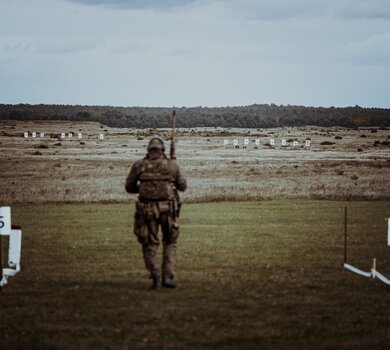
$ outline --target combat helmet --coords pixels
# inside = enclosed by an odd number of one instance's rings
[[[164,142],[160,137],[156,136],[155,136],[151,138],[147,147],[147,151],[149,152],[154,149],[163,150],[161,151],[165,152],[165,147]]]

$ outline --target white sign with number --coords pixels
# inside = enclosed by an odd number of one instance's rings
[[[274,139],[270,139],[270,145],[273,146],[275,145],[275,140]]]
[[[72,139],[73,135],[72,133],[69,133],[68,136],[69,139]]]
[[[0,235],[10,235],[11,229],[11,208],[9,207],[0,207]]]
[[[28,132],[25,132],[24,134],[24,138],[28,138]]]
[[[65,133],[61,133],[61,139],[64,139],[65,137]]]
[[[258,146],[260,145],[260,139],[256,139],[255,141],[255,145]]]
[[[45,134],[44,133],[40,133],[40,138],[44,138]]]
[[[35,138],[36,138],[36,132],[32,132],[32,137]]]
[[[305,147],[310,147],[311,141],[310,140],[306,140],[305,143]]]
[[[82,139],[82,133],[78,133],[78,139]]]
[[[286,140],[284,139],[282,139],[281,144],[282,146],[286,146],[287,144],[286,145]]]
[[[244,139],[244,145],[249,145],[249,139]]]
[[[233,140],[233,145],[236,146],[238,145],[238,140],[236,139]]]
[[[229,142],[226,138],[224,141],[224,144],[225,146],[229,144]]]
[[[99,134],[99,139],[102,140],[104,139],[104,134],[100,133],[102,134]]]
[[[296,147],[298,146],[298,141],[294,140],[296,141],[293,141],[293,146]]]

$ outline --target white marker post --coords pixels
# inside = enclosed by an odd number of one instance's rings
[[[63,139],[65,139],[65,133],[61,133],[61,134],[60,138]]]
[[[258,146],[260,145],[260,139],[256,139],[255,141],[255,145]]]
[[[82,139],[82,133],[78,133],[78,138],[79,140]]]
[[[99,135],[99,140],[103,140],[104,139],[104,135],[105,134],[101,133]]]
[[[298,147],[298,141],[294,140],[296,141],[293,141],[293,147]]]
[[[388,218],[388,246],[390,246],[390,218]]]
[[[41,132],[40,134],[40,138],[44,138],[45,134]]]
[[[244,148],[248,148],[247,147],[249,144],[249,139],[244,139]]]
[[[68,139],[71,140],[72,140],[73,136],[73,134],[71,133],[68,134]]]
[[[36,138],[36,132],[32,132],[32,138]]]
[[[306,140],[305,142],[305,146],[306,148],[310,148],[311,142],[310,140]]]
[[[238,140],[236,139],[233,140],[233,144],[235,147],[236,148],[240,147],[238,145]]]
[[[24,137],[27,141],[28,137],[28,132],[25,132],[24,135]]]
[[[274,147],[275,145],[275,141],[272,137],[272,139],[270,139],[270,146]]]
[[[283,147],[287,146],[286,140],[284,139],[281,140],[281,144]]]
[[[2,244],[2,236],[5,235],[10,235],[11,231],[11,216],[10,207],[0,207],[0,290],[4,283],[3,280],[4,280],[3,271],[3,258],[2,253],[3,249]]]
[[[227,146],[229,144],[229,140],[225,139],[224,142],[224,146]]]

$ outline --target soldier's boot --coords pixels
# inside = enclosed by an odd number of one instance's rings
[[[169,277],[164,277],[162,284],[163,287],[170,288],[176,288],[176,284],[175,280]]]
[[[149,288],[148,290],[152,291],[157,290],[161,288],[161,280],[159,276],[156,276],[152,277],[152,284]]]
[[[162,286],[168,288],[176,288],[175,274],[174,270],[176,259],[176,243],[171,243],[169,244],[164,242],[163,249],[163,277]]]

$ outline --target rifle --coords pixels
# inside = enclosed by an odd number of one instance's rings
[[[170,158],[172,159],[176,159],[176,151],[175,138],[176,120],[176,112],[177,111],[173,110],[172,115],[172,131],[170,149]]]
[[[177,111],[173,110],[172,115],[172,131],[170,149],[170,159],[176,159],[176,148],[175,139],[176,119],[176,112]],[[175,219],[179,217],[181,206],[181,204],[180,197],[176,188],[175,189],[175,199],[173,203],[174,207],[173,210]]]

